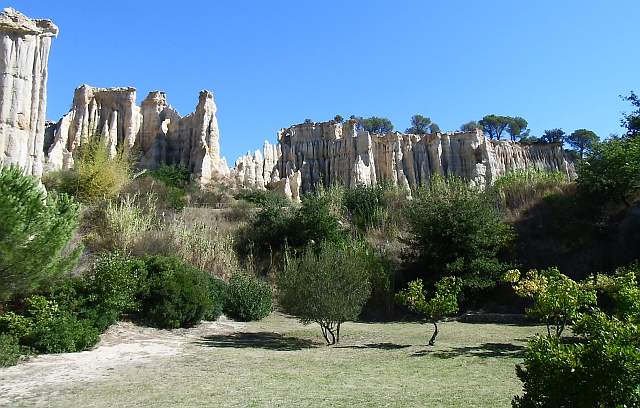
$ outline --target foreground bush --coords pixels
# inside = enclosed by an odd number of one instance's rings
[[[580,338],[577,344],[564,342],[561,338],[545,336],[537,338],[530,342],[526,352],[524,364],[516,367],[517,376],[523,383],[524,395],[515,397],[513,403],[515,408],[544,407],[640,407],[640,331],[637,324],[631,324],[606,315],[600,311],[583,316],[573,330]]]
[[[640,288],[634,272],[638,265],[618,271],[614,278],[599,276],[588,284],[598,287],[611,297],[614,303],[612,313],[607,314],[597,308],[593,308],[577,315],[572,331],[575,337],[571,341],[555,336],[537,337],[528,344],[523,366],[516,366],[516,372],[523,384],[524,395],[515,397],[512,405],[517,408],[556,406],[561,407],[640,407],[640,302]],[[564,295],[557,294],[561,303]]]
[[[231,276],[226,292],[226,300],[224,309],[224,313],[229,317],[235,320],[244,321],[251,321],[260,320],[268,315],[272,310],[272,289],[268,284],[246,273],[238,272]]]
[[[98,341],[99,331],[93,325],[91,321],[84,319],[80,319],[74,314],[65,310],[61,310],[56,302],[39,295],[36,295],[26,299],[27,308],[24,316],[10,312],[0,316],[0,331],[13,336],[22,344],[43,353],[52,353],[73,352],[88,349]]]
[[[13,336],[8,334],[4,334],[0,333],[0,367],[6,367],[14,365],[18,362],[22,354],[23,354],[22,349],[17,339]]]
[[[153,256],[145,259],[148,274],[147,291],[142,296],[141,317],[143,321],[155,327],[172,329],[176,328],[193,326],[202,320],[212,307],[212,296],[210,292],[210,281],[206,273],[184,263],[176,257]]]
[[[147,290],[147,267],[143,260],[131,257],[118,253],[113,253],[106,255],[99,259],[95,266],[84,275],[81,282],[83,299],[82,300],[82,312],[83,316],[93,321],[94,326],[103,331],[116,321],[124,313],[134,313],[140,310],[140,295]]]
[[[500,261],[500,254],[507,249],[514,238],[511,227],[503,221],[500,214],[496,209],[495,202],[489,194],[478,190],[461,179],[434,177],[426,190],[418,191],[407,212],[412,238],[411,246],[417,251],[418,265],[424,272],[424,278],[434,279],[447,275],[462,277],[466,286],[482,288],[493,285],[509,266]]]
[[[317,246],[308,246],[300,256],[289,259],[282,271],[278,273],[277,279],[279,303],[286,312],[298,317],[303,324],[315,323],[319,324],[326,342],[331,345],[339,342],[341,325],[344,321],[357,319],[369,297],[371,289],[369,265],[367,249],[357,242],[348,245],[325,242]]]
[[[80,249],[69,250],[68,246],[77,225],[79,206],[68,196],[61,194],[49,194],[46,198],[42,189],[32,177],[25,176],[20,169],[14,167],[0,168],[0,303],[18,295],[26,295],[65,274],[75,265]]]

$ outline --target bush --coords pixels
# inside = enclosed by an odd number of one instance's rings
[[[149,173],[153,178],[162,182],[166,185],[171,187],[175,187],[182,188],[189,182],[190,178],[190,172],[186,167],[182,166],[165,165],[163,164],[158,167],[157,169],[153,170]]]
[[[540,271],[534,270],[529,271],[524,278],[518,281],[519,271],[515,270],[509,272],[513,277],[512,281],[516,281],[514,285],[515,292],[520,296],[534,300],[533,306],[527,310],[528,314],[540,319],[546,324],[548,335],[551,336],[551,326],[555,327],[555,335],[560,336],[567,325],[573,324],[579,313],[587,308],[596,304],[596,291],[587,285],[578,283],[563,274],[555,267]]]
[[[85,350],[96,344],[99,338],[99,331],[90,320],[79,320],[73,314],[66,312],[61,312],[51,318],[40,321],[36,320],[30,339],[30,345],[40,352],[49,353],[54,353],[73,352]]]
[[[222,315],[224,310],[224,306],[226,302],[226,298],[227,284],[222,280],[209,275],[209,293],[211,297],[211,307],[205,314],[204,318],[211,321],[215,321]]]
[[[0,168],[0,303],[18,295],[26,295],[65,274],[74,266],[81,251],[81,247],[71,248],[70,243],[77,225],[79,206],[69,197],[63,194],[49,194],[45,199],[45,193],[34,178],[25,175],[16,167]]]
[[[499,255],[508,248],[514,237],[511,227],[502,220],[493,200],[489,194],[479,191],[461,179],[434,177],[426,190],[418,190],[415,198],[409,206],[407,215],[412,235],[411,247],[417,251],[418,265],[424,272],[424,277],[432,280],[447,275],[463,277],[464,285],[481,288],[491,286],[509,266],[499,261]]]
[[[94,136],[89,143],[80,146],[75,159],[74,168],[60,177],[61,185],[57,186],[63,191],[70,193],[82,202],[93,202],[102,199],[115,197],[131,178],[132,161],[124,151],[117,151],[113,157],[107,146],[99,136]]]
[[[568,343],[557,337],[537,337],[529,343],[525,356],[524,365],[515,367],[517,375],[523,383],[524,395],[515,397],[512,404],[515,408],[544,407],[550,406],[565,407],[640,407],[640,333],[639,326],[610,317],[599,311],[582,316],[574,329],[574,333],[580,337],[577,343]]]
[[[238,200],[242,200],[256,205],[260,207],[270,206],[283,207],[291,206],[291,202],[282,194],[268,190],[243,190],[237,194],[234,198]]]
[[[99,332],[93,325],[91,321],[84,319],[78,319],[76,315],[68,311],[62,311],[57,303],[40,295],[35,295],[26,299],[25,303],[27,307],[25,316],[20,315],[10,312],[0,316],[0,330],[18,339],[23,345],[31,347],[40,352],[49,353],[73,352],[87,349],[95,344],[98,340]]]
[[[212,298],[209,288],[210,283],[207,274],[184,263],[176,257],[151,256],[144,259],[148,273],[148,291],[142,295],[141,319],[152,326],[162,328],[175,328],[192,326],[200,322],[203,318],[212,308]]]
[[[360,184],[355,187],[346,189],[344,192],[343,204],[350,216],[353,224],[364,230],[382,226],[387,218],[386,204],[384,200],[386,187],[382,185],[376,185],[368,186]]]
[[[355,320],[359,315],[371,292],[370,272],[367,268],[367,249],[361,244],[353,242],[350,246],[324,242],[316,246],[309,245],[299,257],[288,260],[283,270],[278,273],[277,278],[279,302],[284,311],[298,317],[303,324],[314,322],[319,324],[327,344],[339,343],[341,324],[348,320]]]
[[[145,263],[140,259],[128,257],[118,253],[112,253],[101,257],[91,270],[82,277],[82,288],[84,295],[84,299],[81,311],[81,315],[91,320],[96,327],[102,331],[112,324],[124,313],[134,313],[140,310],[140,296],[146,289],[147,272]]]
[[[239,272],[232,275],[227,288],[224,312],[227,316],[235,320],[244,321],[251,321],[260,320],[270,314],[272,310],[272,290],[269,285],[246,273]]]
[[[289,241],[290,244],[301,248],[310,243],[319,243],[325,241],[336,243],[345,243],[349,238],[349,232],[343,225],[341,218],[342,210],[342,200],[343,190],[336,187],[327,189],[319,188],[313,193],[305,194],[302,199],[302,204],[294,217],[292,230],[294,234]]]
[[[22,348],[17,340],[14,336],[7,334],[0,333],[0,367],[8,367],[17,364],[20,358],[23,353]]]
[[[594,145],[591,152],[584,160],[580,162],[577,168],[578,177],[577,182],[578,186],[586,192],[603,201],[612,200],[618,200],[629,207],[640,191],[640,137],[630,137],[628,138],[612,138]]]

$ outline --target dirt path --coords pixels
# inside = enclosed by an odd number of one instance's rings
[[[31,405],[45,405],[48,398],[61,392],[65,387],[82,383],[88,383],[109,377],[121,368],[138,367],[160,362],[164,359],[180,354],[187,343],[206,335],[231,333],[242,329],[244,324],[232,321],[223,317],[216,322],[205,322],[194,328],[169,331],[137,326],[128,322],[117,323],[101,336],[101,340],[95,348],[85,352],[42,355],[31,358],[15,366],[0,369],[0,406],[13,406],[20,403],[27,403]]]

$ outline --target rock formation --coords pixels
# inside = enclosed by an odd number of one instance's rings
[[[219,175],[223,176],[228,175],[229,171],[224,160],[220,158],[219,133],[216,115],[216,107],[211,91],[201,91],[196,111],[182,118],[168,103],[165,93],[158,91],[150,92],[139,108],[136,104],[136,88],[95,88],[84,84],[75,90],[72,109],[47,132],[53,134],[51,144],[47,148],[47,170],[71,168],[73,164],[73,155],[78,147],[95,137],[101,138],[114,156],[119,148],[126,152],[132,151],[139,155],[141,167],[154,168],[162,164],[180,165],[186,167],[200,183],[205,183]]]
[[[302,193],[310,191],[320,183],[325,185],[338,184],[349,186],[360,184],[370,185],[382,182],[389,182],[408,190],[427,185],[432,175],[454,175],[464,178],[474,185],[484,188],[490,185],[499,177],[511,171],[522,169],[534,169],[560,171],[571,177],[573,171],[570,163],[565,158],[560,144],[522,144],[514,142],[490,140],[479,130],[472,132],[440,133],[424,135],[404,134],[395,132],[379,135],[356,129],[356,123],[352,121],[343,124],[331,121],[320,123],[305,123],[281,130],[278,135],[278,146],[273,146],[266,141],[262,153],[249,154],[238,159],[234,172],[239,183],[245,187],[264,188],[275,188],[296,199]]]
[[[58,29],[50,20],[32,20],[13,9],[7,7],[0,14],[0,166],[16,165],[24,169],[26,173],[39,177],[43,170],[43,145],[45,130],[47,70],[51,39],[57,35]]]

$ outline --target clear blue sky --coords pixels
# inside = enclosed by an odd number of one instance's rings
[[[83,83],[98,86],[135,86],[138,90],[138,104],[150,90],[166,90],[169,101],[183,116],[195,108],[199,89],[215,91],[223,154],[231,164],[239,154],[261,147],[264,140],[275,141],[277,130],[308,118],[321,122],[336,115],[388,116],[399,130],[405,130],[413,113],[428,115],[444,130],[457,129],[462,123],[490,113],[525,116],[535,136],[549,128],[590,128],[602,136],[620,132],[619,114],[628,107],[617,96],[640,88],[640,0],[581,0],[477,1],[473,0],[263,1],[56,1],[28,0],[5,3],[32,17],[52,19],[61,29],[50,53],[47,118],[56,120],[70,108],[74,88]]]

